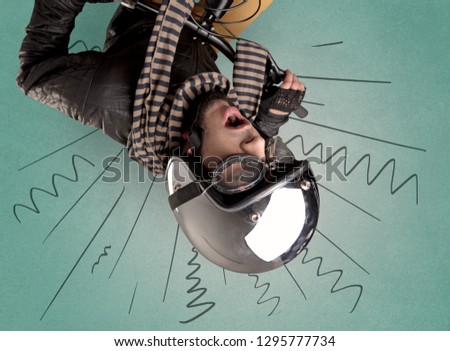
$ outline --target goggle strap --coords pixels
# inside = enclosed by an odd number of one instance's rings
[[[179,207],[185,203],[202,194],[203,190],[199,182],[192,182],[175,191],[168,197],[168,201],[172,211]]]

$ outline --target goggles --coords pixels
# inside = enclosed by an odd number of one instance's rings
[[[205,194],[215,206],[225,211],[237,211],[271,194],[277,189],[284,187],[290,183],[297,183],[303,179],[307,180],[312,178],[312,172],[307,161],[294,161],[287,163],[283,163],[264,160],[255,156],[244,154],[240,154],[229,157],[219,164],[213,172],[210,180],[193,179],[186,184],[186,174],[180,171],[178,175],[174,171],[180,167],[169,167],[173,171],[168,176],[173,190],[168,200],[172,211],[195,197]],[[175,157],[170,161],[186,163],[183,159]],[[178,183],[186,185],[178,189]]]
[[[294,162],[294,157],[292,153],[285,145],[280,138],[267,140],[267,145],[265,151],[265,160],[256,156],[247,154],[239,154],[231,156],[218,164],[211,175],[211,185],[220,193],[229,195],[244,192],[252,188],[262,181],[264,177],[270,177],[271,172],[278,172]]]

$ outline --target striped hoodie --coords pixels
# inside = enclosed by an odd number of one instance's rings
[[[194,4],[194,0],[180,0],[176,1],[164,0],[161,6],[150,39],[141,75],[137,85],[133,113],[133,120],[128,142],[129,155],[145,166],[154,174],[160,174],[164,173],[169,157],[182,146],[182,125],[183,119],[193,101],[199,96],[214,90],[224,92],[231,101],[235,105],[249,118],[255,117],[262,94],[268,51],[257,44],[239,39],[236,46],[236,54],[233,70],[233,84],[222,74],[215,72],[202,73],[192,76],[180,85],[174,94],[169,93],[171,67],[173,62],[180,33],[192,10]]]

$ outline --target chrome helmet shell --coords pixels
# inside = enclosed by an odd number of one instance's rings
[[[319,196],[316,182],[307,161],[296,161],[270,180],[265,179],[261,185],[239,194],[225,196],[199,177],[191,163],[186,158],[173,156],[169,161],[166,173],[166,185],[169,196],[169,203],[181,228],[194,247],[207,259],[227,270],[244,273],[257,273],[272,270],[290,261],[298,255],[311,239],[318,221],[319,207]]]

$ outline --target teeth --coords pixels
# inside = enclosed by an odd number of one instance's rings
[[[229,116],[228,125],[232,127],[237,127],[240,123],[239,124],[239,120],[235,115],[231,115]]]

